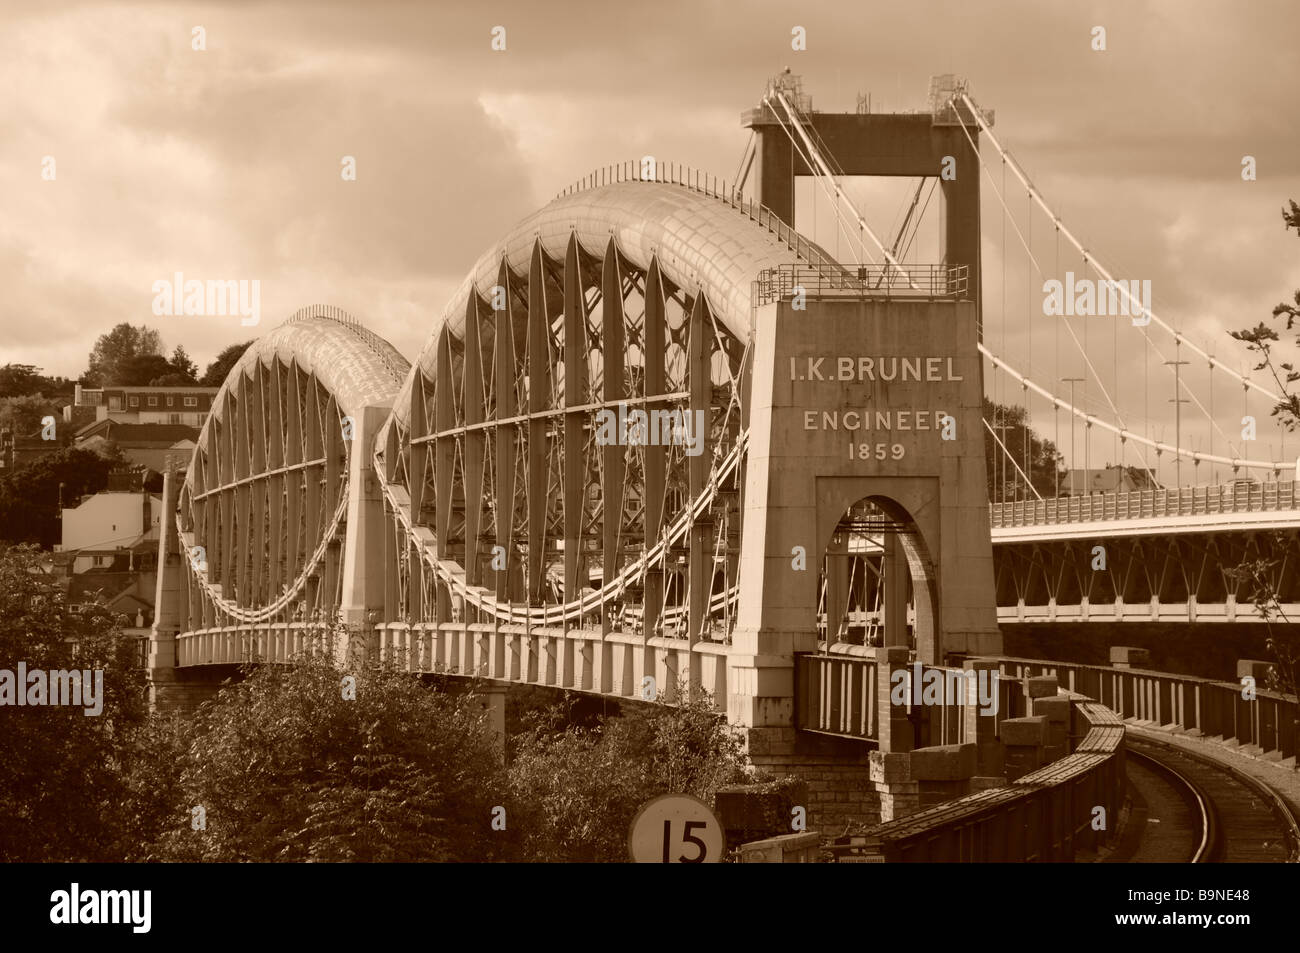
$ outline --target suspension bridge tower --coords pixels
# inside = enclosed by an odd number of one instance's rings
[[[841,176],[911,176],[939,180],[945,207],[940,262],[902,265],[882,244],[883,262],[872,264],[834,262],[831,257],[764,271],[757,284],[739,610],[731,655],[730,717],[760,733],[769,725],[771,740],[751,751],[793,754],[794,655],[817,651],[820,639],[834,653],[840,619],[835,597],[846,590],[846,526],[884,540],[884,645],[874,650],[882,663],[906,660],[907,582],[913,592],[916,659],[927,664],[952,664],[1002,651],[996,615],[982,412],[978,129],[951,106],[961,85],[944,76],[931,85],[931,111],[917,114],[813,113],[795,78],[787,73],[772,82],[759,107],[744,114],[743,123],[754,131],[753,150],[741,162],[760,202],[793,229],[796,175],[818,176],[827,192],[842,200]],[[881,749],[908,750],[901,725],[891,746],[886,721],[897,716],[884,697],[881,710]]]

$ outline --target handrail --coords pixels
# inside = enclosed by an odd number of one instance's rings
[[[993,528],[1032,526],[1080,522],[1091,522],[1252,512],[1275,512],[1300,509],[1300,484],[1296,480],[1259,483],[1239,482],[1192,487],[1153,490],[1117,491],[1033,501],[990,503],[990,523]]]

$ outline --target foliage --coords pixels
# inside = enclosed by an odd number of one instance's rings
[[[83,379],[92,385],[125,384],[128,373],[128,365],[134,358],[152,355],[162,357],[162,342],[158,331],[141,324],[138,328],[123,322],[98,338],[89,356],[88,369]]]
[[[1292,620],[1287,617],[1279,599],[1278,583],[1283,558],[1260,551],[1254,557],[1247,553],[1238,565],[1227,569],[1224,574],[1245,591],[1245,601],[1252,603],[1268,631],[1266,646],[1272,654],[1274,662],[1266,688],[1287,694],[1300,694],[1300,635],[1297,631],[1299,620]],[[1289,540],[1284,532],[1275,532],[1272,541],[1272,553],[1287,553]]]
[[[1246,581],[1250,591],[1249,598],[1269,628],[1268,646],[1274,657],[1279,689],[1294,694],[1300,691],[1300,636],[1292,634],[1294,626],[1274,629],[1274,620],[1291,623],[1281,611],[1275,583],[1278,560],[1246,557],[1231,573],[1236,579]],[[1268,370],[1278,388],[1282,399],[1272,408],[1272,414],[1290,432],[1300,425],[1300,394],[1289,389],[1300,377],[1293,362],[1282,360],[1274,354],[1274,345],[1281,340],[1276,330],[1260,321],[1256,327],[1229,332],[1231,337],[1245,343],[1260,359],[1254,370]],[[1272,318],[1286,317],[1286,332],[1293,332],[1300,315],[1300,288],[1293,293],[1294,304],[1280,303],[1272,310]],[[1281,211],[1285,230],[1294,229],[1300,238],[1300,205],[1290,199],[1289,206]],[[1300,344],[1300,334],[1295,343]]]
[[[49,549],[61,539],[60,486],[64,506],[71,506],[83,495],[98,493],[106,487],[110,470],[121,462],[118,456],[101,454],[81,447],[66,447],[32,460],[0,478],[0,539],[15,542],[33,542]]]
[[[452,697],[431,691],[411,676],[366,664],[355,670],[355,701],[343,698],[342,674],[325,656],[308,654],[292,667],[263,666],[249,670],[243,681],[225,688],[184,730],[184,748],[177,763],[180,797],[173,805],[172,816],[184,819],[159,837],[146,852],[150,859],[224,861],[372,861],[493,860],[505,855],[506,840],[490,831],[491,808],[500,803],[504,785],[502,764],[484,717],[472,697]],[[205,808],[206,830],[193,831],[188,819],[193,806]]]
[[[189,357],[187,352],[183,346],[178,344],[174,349],[170,362],[174,374],[186,380],[190,386],[197,384],[198,367]]]
[[[1229,332],[1230,336],[1246,344],[1248,350],[1256,354],[1260,361],[1253,370],[1268,370],[1283,397],[1271,412],[1288,431],[1294,431],[1300,424],[1300,393],[1292,392],[1288,387],[1300,379],[1300,374],[1293,362],[1280,360],[1274,353],[1274,344],[1280,341],[1279,335],[1274,328],[1261,322],[1256,327]],[[1294,304],[1280,303],[1273,308],[1272,315],[1274,319],[1286,316],[1286,332],[1292,332],[1300,314],[1300,288],[1293,293]],[[1300,238],[1300,205],[1291,199],[1289,209],[1283,208],[1282,213],[1285,229],[1295,229]]]
[[[531,860],[554,862],[606,862],[626,860],[628,829],[639,807],[653,797],[668,793],[689,793],[709,802],[719,786],[745,780],[743,753],[738,739],[707,698],[677,707],[658,704],[647,714],[632,710],[619,718],[604,719],[596,728],[561,727],[566,719],[563,707],[556,706],[541,714],[516,741],[517,748],[509,770],[513,823],[520,832],[522,855]]]
[[[199,382],[202,386],[211,387],[218,387],[223,383],[229,372],[239,360],[252,341],[231,345],[222,350],[207,368]]]
[[[1065,487],[1063,457],[1053,443],[1028,426],[1028,417],[1026,408],[999,404],[985,397],[983,409],[984,417],[993,428],[1018,466],[1025,470],[1026,437],[1028,438],[1029,464],[1027,472],[1035,489],[1045,498],[1056,496],[1059,477],[1061,488]],[[1023,496],[1026,492],[1023,478],[1010,463],[990,432],[986,428],[985,438],[989,501],[1015,498],[1017,491]],[[1006,492],[998,492],[998,480],[1005,475]]]
[[[31,547],[0,547],[0,668],[16,673],[19,661],[29,670],[103,669],[103,710],[99,716],[88,716],[80,706],[48,706],[0,707],[0,861],[103,861],[120,859],[138,836],[138,816],[131,812],[147,802],[129,790],[120,771],[123,764],[140,760],[133,755],[137,733],[145,724],[144,680],[139,670],[132,668],[133,644],[121,638],[114,619],[99,605],[68,605],[57,578],[40,570],[41,552]]]
[[[46,394],[52,400],[70,397],[74,388],[73,382],[61,377],[48,377],[41,374],[39,368],[33,365],[11,363],[0,367],[0,397],[21,397]]]
[[[34,436],[39,434],[43,427],[42,420],[48,415],[56,418],[56,432],[61,439],[65,436],[60,403],[56,400],[37,393],[27,395],[8,397],[0,397],[0,432],[8,431],[17,436]]]

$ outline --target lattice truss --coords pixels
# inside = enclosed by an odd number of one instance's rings
[[[432,378],[416,370],[405,424],[395,415],[375,459],[388,491],[386,618],[417,622],[491,620],[710,639],[725,639],[734,612],[743,478],[745,345],[715,319],[704,291],[676,287],[662,274],[657,257],[642,271],[620,253],[614,239],[593,253],[571,234],[563,260],[553,260],[536,240],[529,261],[500,261],[496,287],[472,289],[459,336],[445,325],[436,340],[436,372]],[[636,427],[636,412],[647,412],[646,429]]]
[[[190,630],[240,623],[275,621],[309,621],[330,618],[341,599],[343,541],[351,440],[345,439],[344,416],[334,395],[310,372],[273,356],[234,368],[217,399],[180,492],[177,522],[183,556],[189,564],[186,609]]]
[[[1300,602],[1300,530],[1245,530],[1226,532],[1123,537],[1093,540],[999,544],[993,548],[998,606],[1047,606],[1052,599],[1058,606],[1079,605],[1085,597],[1092,606],[1107,606],[1119,601],[1131,605],[1146,603],[1216,605],[1234,597],[1244,612],[1251,612],[1256,588],[1274,593],[1283,606]],[[1233,572],[1240,566],[1260,566],[1259,580]],[[1097,559],[1093,548],[1104,543],[1105,568],[1092,568]]]

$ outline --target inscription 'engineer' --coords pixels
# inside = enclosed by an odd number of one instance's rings
[[[806,357],[803,364],[797,357],[790,357],[790,379],[816,381],[925,381],[929,382],[962,381],[963,377],[954,373],[952,357],[922,357],[910,358],[888,357],[843,357]],[[833,361],[833,367],[824,366],[827,361]]]

